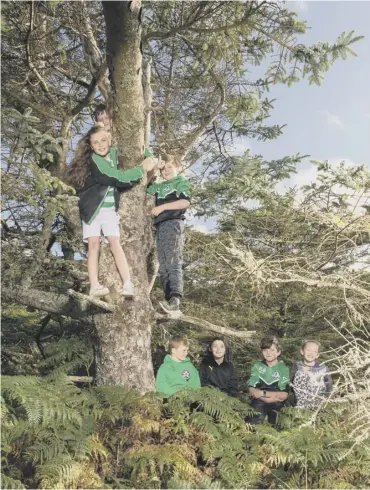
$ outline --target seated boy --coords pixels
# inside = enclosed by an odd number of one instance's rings
[[[184,337],[176,336],[169,341],[169,355],[166,355],[163,363],[159,369],[156,378],[156,391],[164,394],[167,398],[182,389],[187,387],[196,388],[201,388],[199,374],[197,370],[190,361],[189,357],[187,357],[188,351],[188,342]]]
[[[319,358],[321,345],[318,341],[310,340],[305,340],[300,351],[303,359],[293,365],[291,375],[291,385],[294,391],[296,402],[296,407],[304,409],[317,410],[324,401],[326,396],[331,392],[333,383],[327,366],[321,364],[316,360]]]
[[[288,398],[289,376],[289,370],[282,360],[277,360],[281,353],[280,346],[278,340],[275,336],[263,338],[260,345],[264,361],[257,361],[252,367],[251,376],[248,382],[249,392],[253,399],[251,405],[254,410],[259,413],[247,418],[246,421],[251,424],[257,424],[262,423],[266,415],[270,424],[275,425],[276,423],[277,412],[284,406],[284,401]]]

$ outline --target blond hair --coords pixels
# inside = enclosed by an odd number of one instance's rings
[[[308,343],[313,343],[317,345],[319,352],[320,352],[321,347],[321,343],[319,341],[307,339],[308,340],[304,340],[304,343],[303,341],[301,349],[304,350],[304,349]]]
[[[173,336],[169,341],[168,348],[168,352],[171,354],[173,348],[177,348],[178,347],[182,344],[182,345],[189,346],[188,340],[184,337],[180,336]]]

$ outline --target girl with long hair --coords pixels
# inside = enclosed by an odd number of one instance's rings
[[[212,340],[207,349],[206,355],[200,365],[199,373],[200,373],[201,386],[208,386],[216,388],[225,393],[231,396],[237,397],[238,393],[238,384],[236,371],[230,359],[230,351],[229,347],[222,338],[217,337]]]
[[[73,160],[68,170],[68,179],[76,189],[79,197],[79,206],[83,229],[83,240],[88,243],[88,273],[90,285],[90,296],[101,297],[109,294],[109,290],[98,282],[98,269],[101,232],[105,236],[109,243],[118,270],[123,282],[122,294],[126,297],[134,297],[134,290],[126,257],[120,242],[119,219],[118,211],[119,203],[119,191],[130,189],[134,183],[142,179],[145,173],[155,169],[156,164],[151,157],[151,153],[147,149],[145,156],[148,156],[139,167],[124,171],[117,168],[118,160],[117,148],[111,146],[111,134],[102,125],[92,127],[78,143]]]

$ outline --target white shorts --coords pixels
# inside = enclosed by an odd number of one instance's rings
[[[109,208],[101,208],[91,224],[88,224],[82,221],[83,231],[83,241],[87,243],[89,237],[100,237],[102,232],[105,237],[112,236],[120,236],[119,224],[120,218],[114,207]]]

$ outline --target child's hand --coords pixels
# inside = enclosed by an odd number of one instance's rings
[[[161,170],[163,169],[165,165],[165,161],[161,160],[158,160],[157,165],[157,169]]]
[[[149,172],[153,171],[156,167],[157,163],[155,162],[153,158],[149,157],[142,162],[142,166],[143,166],[145,172]]]
[[[153,208],[151,212],[153,217],[154,215],[155,217],[162,213],[165,210],[161,207],[163,206],[157,206]]]
[[[95,122],[95,127],[100,127],[105,129],[105,127],[104,123],[99,121],[100,122]]]

